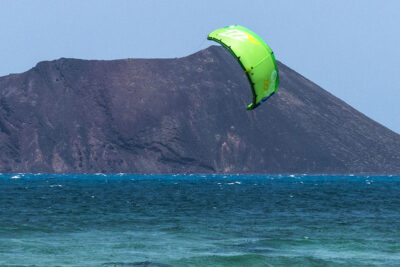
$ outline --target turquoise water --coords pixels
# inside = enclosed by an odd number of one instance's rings
[[[0,266],[223,266],[400,266],[400,176],[334,176],[186,175],[75,175],[2,174],[0,178]]]

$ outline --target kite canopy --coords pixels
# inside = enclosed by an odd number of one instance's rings
[[[244,70],[252,89],[253,97],[252,103],[248,105],[247,109],[250,110],[255,108],[263,101],[267,100],[271,95],[275,93],[279,85],[279,76],[276,61],[273,52],[265,42],[256,34],[247,28],[237,25],[234,25],[212,31],[206,39],[216,41],[229,51],[236,59]]]

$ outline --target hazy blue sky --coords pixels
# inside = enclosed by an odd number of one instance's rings
[[[0,0],[0,76],[26,71],[40,61],[68,57],[91,59],[182,57],[213,44],[205,40],[208,33],[218,28],[232,24],[239,24],[251,29],[260,35],[274,50],[276,58],[370,117],[400,134],[400,1],[369,1],[365,0],[307,1],[294,0],[290,1],[209,1],[203,0],[193,1],[84,1],[80,0],[58,1],[28,1]]]

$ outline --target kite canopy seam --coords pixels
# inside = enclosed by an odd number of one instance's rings
[[[220,44],[229,51],[232,56],[237,60],[244,72],[249,82],[253,97],[252,101],[246,109],[251,110],[257,107],[260,103],[265,101],[275,93],[279,85],[279,74],[274,54],[267,44],[256,34],[247,28],[237,25],[232,25],[214,31],[208,35],[207,39],[214,41]]]

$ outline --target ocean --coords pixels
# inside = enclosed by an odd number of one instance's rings
[[[400,266],[400,176],[256,175],[136,175],[124,174],[106,175],[102,174],[88,175],[1,174],[0,179],[0,266],[165,266]]]

